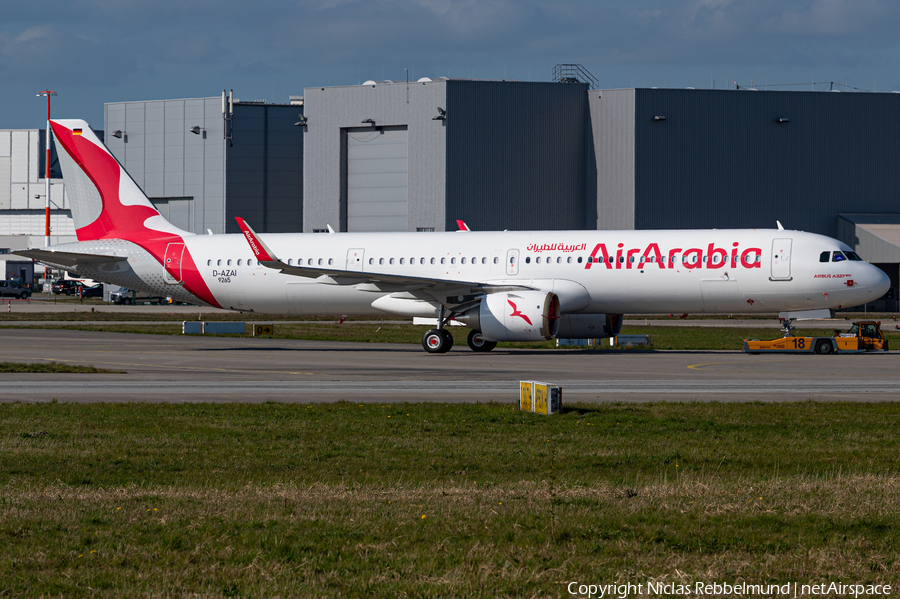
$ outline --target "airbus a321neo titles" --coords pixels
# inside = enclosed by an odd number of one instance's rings
[[[199,235],[178,229],[165,219],[83,120],[52,120],[78,242],[16,252],[85,277],[187,302],[252,313],[279,314],[389,315],[437,318],[437,326],[424,334],[422,346],[431,353],[447,352],[454,342],[446,326],[452,318],[469,326],[468,345],[473,351],[491,351],[497,342],[613,336],[620,330],[623,313],[689,313],[774,312],[827,317],[832,309],[857,305],[877,299],[887,291],[890,279],[879,269],[861,260],[847,245],[826,236],[787,230],[658,230],[394,233],[256,234],[245,220],[237,218],[242,234]]]

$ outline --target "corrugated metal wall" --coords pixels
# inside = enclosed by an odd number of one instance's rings
[[[304,178],[304,231],[311,232],[329,224],[336,229],[345,221],[341,213],[344,179],[346,151],[342,147],[343,130],[364,127],[363,120],[373,119],[376,127],[408,126],[409,196],[408,231],[424,228],[445,229],[445,188],[446,162],[445,121],[433,120],[438,114],[437,107],[446,108],[446,82],[437,80],[424,82],[396,83],[339,87],[306,88],[304,112],[308,120],[305,142],[303,174]]]
[[[445,226],[453,230],[456,219],[463,219],[475,230],[557,230],[585,228],[585,156],[588,115],[586,84],[539,83],[449,80],[447,84],[447,163],[447,209]]]
[[[233,146],[227,145],[226,231],[232,233],[240,232],[234,217],[239,216],[246,219],[257,232],[300,232],[303,227],[303,127],[294,126],[304,106],[261,104],[248,104],[234,105],[233,132]]]
[[[45,226],[45,157],[45,130],[0,130],[0,233],[10,235],[44,234]],[[67,198],[64,193],[64,185],[57,170],[51,173],[51,230],[54,235],[72,235],[74,231]]]
[[[635,91],[635,227],[641,229],[664,228],[774,228],[776,218],[786,227],[836,236],[839,212],[900,213],[900,94],[862,93],[641,89]]]
[[[221,234],[225,229],[225,171],[224,124],[221,112],[221,97],[208,98],[114,103],[105,104],[105,143],[151,200],[155,198],[192,198],[193,232],[203,234],[208,229]],[[189,129],[195,126],[202,128],[200,134],[189,133]],[[112,135],[117,129],[123,133],[121,139]]]

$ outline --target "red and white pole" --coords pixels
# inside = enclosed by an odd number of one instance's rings
[[[57,95],[55,91],[45,90],[37,94],[37,96],[46,96],[47,100],[46,146],[45,187],[45,247],[50,246],[50,185],[51,163],[51,139],[52,133],[50,119],[50,97]]]

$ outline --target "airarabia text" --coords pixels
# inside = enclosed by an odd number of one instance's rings
[[[717,247],[712,242],[705,248],[673,248],[666,252],[662,252],[657,243],[651,243],[645,249],[637,248],[625,249],[623,243],[619,243],[614,255],[603,242],[596,245],[588,259],[585,269],[589,269],[594,265],[602,264],[608,269],[620,269],[645,268],[654,263],[659,269],[676,268],[696,269],[700,268],[715,269],[728,267],[733,268],[761,268],[761,248],[752,247],[741,249],[739,242],[734,242],[730,252],[724,248]]]

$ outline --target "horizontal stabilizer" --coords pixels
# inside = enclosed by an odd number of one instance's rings
[[[14,254],[34,259],[42,263],[54,265],[58,265],[67,269],[76,269],[80,266],[96,266],[102,264],[108,264],[127,260],[127,257],[57,251],[42,249],[29,249],[27,250],[17,250]]]

